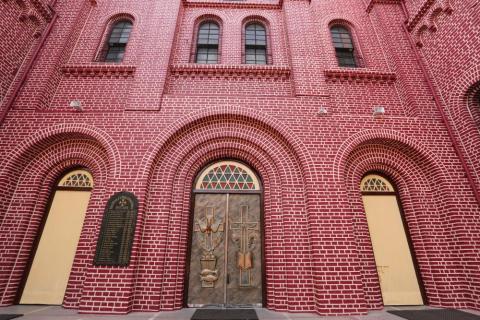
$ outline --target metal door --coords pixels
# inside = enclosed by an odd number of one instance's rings
[[[260,194],[196,194],[195,201],[189,279],[188,306],[220,305],[225,306],[251,305],[262,306],[262,249],[260,217]]]

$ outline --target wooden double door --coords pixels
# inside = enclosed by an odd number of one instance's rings
[[[261,203],[260,194],[226,193],[216,194],[195,194],[190,263],[188,279],[188,306],[193,307],[210,305],[225,306],[236,306],[243,305],[262,306],[262,246]]]

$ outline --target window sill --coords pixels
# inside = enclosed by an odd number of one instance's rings
[[[135,74],[136,67],[131,65],[113,64],[101,63],[96,64],[73,64],[65,65],[61,67],[61,71],[65,76],[82,77],[133,77],[134,72]]]
[[[223,77],[239,77],[246,78],[250,77],[273,78],[283,78],[285,79],[290,77],[291,71],[289,67],[284,66],[262,65],[248,65],[244,64],[240,65],[204,64],[180,64],[171,66],[171,74],[177,76],[191,76],[214,77],[222,76]]]
[[[382,83],[393,84],[396,80],[396,74],[392,72],[388,72],[371,70],[363,68],[337,68],[333,69],[328,69],[324,71],[327,81],[334,82],[359,82],[363,83],[365,82]]]

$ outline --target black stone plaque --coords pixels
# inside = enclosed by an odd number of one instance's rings
[[[135,229],[138,210],[138,201],[132,193],[126,192],[120,192],[113,195],[109,200],[106,207],[103,218],[100,233],[97,244],[94,265],[126,266],[129,264],[131,251]]]

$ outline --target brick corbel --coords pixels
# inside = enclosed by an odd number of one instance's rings
[[[184,1],[183,3],[185,7],[196,8],[209,8],[232,9],[234,8],[239,9],[249,9],[270,10],[277,10],[281,8],[281,4],[255,3],[231,2],[210,2],[188,1]]]
[[[336,82],[336,81],[343,82],[360,82],[364,83],[368,82],[373,83],[382,83],[391,84],[396,81],[396,74],[392,72],[385,72],[368,70],[352,69],[329,69],[324,71],[327,81]]]
[[[179,64],[171,66],[171,74],[175,76],[187,76],[220,77],[233,77],[246,78],[250,77],[273,78],[289,78],[291,73],[290,68],[285,66],[270,66],[234,65],[211,65],[189,64]]]
[[[61,70],[64,75],[68,77],[129,77],[133,77],[133,76],[137,67],[129,65],[121,65],[92,64],[88,65],[65,65],[61,67]]]
[[[32,6],[36,11],[46,22],[50,22],[52,19],[54,13],[53,12],[48,5],[43,2],[44,1],[36,0],[29,0]]]
[[[369,13],[372,11],[373,7],[377,4],[402,4],[400,3],[404,0],[370,0],[369,5],[368,3],[366,11]]]
[[[419,23],[429,12],[432,7],[434,7],[438,0],[426,0],[414,16],[407,24],[407,29],[410,33],[416,28]],[[453,8],[450,1],[446,0],[443,4],[434,10],[440,9],[442,13],[443,12],[449,15],[453,13]],[[426,23],[429,24],[429,29],[434,32],[437,31],[437,26],[432,20]]]

